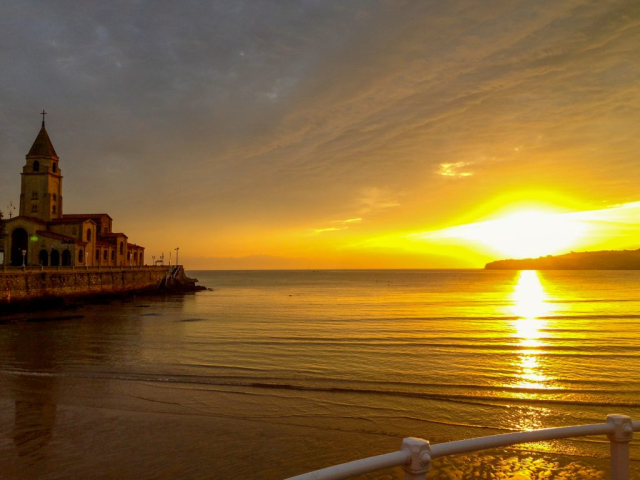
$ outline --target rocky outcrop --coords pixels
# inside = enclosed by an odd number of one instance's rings
[[[183,267],[179,265],[180,266],[174,266],[160,281],[157,286],[158,290],[170,293],[174,292],[176,293],[193,292],[202,290],[206,290],[206,287],[195,285],[199,280],[187,277]]]

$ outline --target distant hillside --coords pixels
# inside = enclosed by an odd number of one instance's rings
[[[525,270],[640,270],[640,250],[626,250],[622,251],[574,252],[564,255],[514,260],[514,259],[494,261],[487,264],[484,269]]]

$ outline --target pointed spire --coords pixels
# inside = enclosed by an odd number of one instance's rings
[[[28,156],[36,156],[53,157],[58,158],[57,154],[54,148],[46,130],[45,127],[44,115],[47,113],[43,110],[41,114],[43,116],[42,125],[40,131],[27,155]]]

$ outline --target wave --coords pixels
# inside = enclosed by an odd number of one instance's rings
[[[162,374],[123,372],[72,372],[66,373],[22,370],[18,369],[0,370],[4,374],[41,377],[102,379],[113,380],[178,384],[294,391],[321,392],[340,394],[353,394],[400,397],[451,402],[490,405],[496,404],[505,405],[514,404],[533,405],[537,404],[583,406],[640,408],[640,402],[610,401],[597,401],[585,399],[567,399],[532,397],[519,397],[514,394],[538,395],[567,394],[583,395],[590,394],[607,394],[610,390],[584,389],[542,389],[511,386],[496,386],[472,384],[418,383],[391,383],[379,384],[378,388],[361,386],[322,385],[318,383],[294,383],[280,378],[216,376],[202,376],[183,374]],[[453,392],[445,393],[408,390],[415,387],[430,388],[441,390],[456,389],[503,392],[504,395],[457,393]],[[352,385],[357,382],[344,379],[341,383]],[[405,387],[406,389],[379,388],[384,385],[391,387]],[[621,393],[630,394],[639,392],[625,391]]]

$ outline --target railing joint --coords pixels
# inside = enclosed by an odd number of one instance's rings
[[[407,452],[410,455],[408,463],[402,467],[405,472],[405,480],[424,480],[431,467],[431,453],[429,441],[423,439],[412,437],[406,437],[402,443],[402,450]]]

